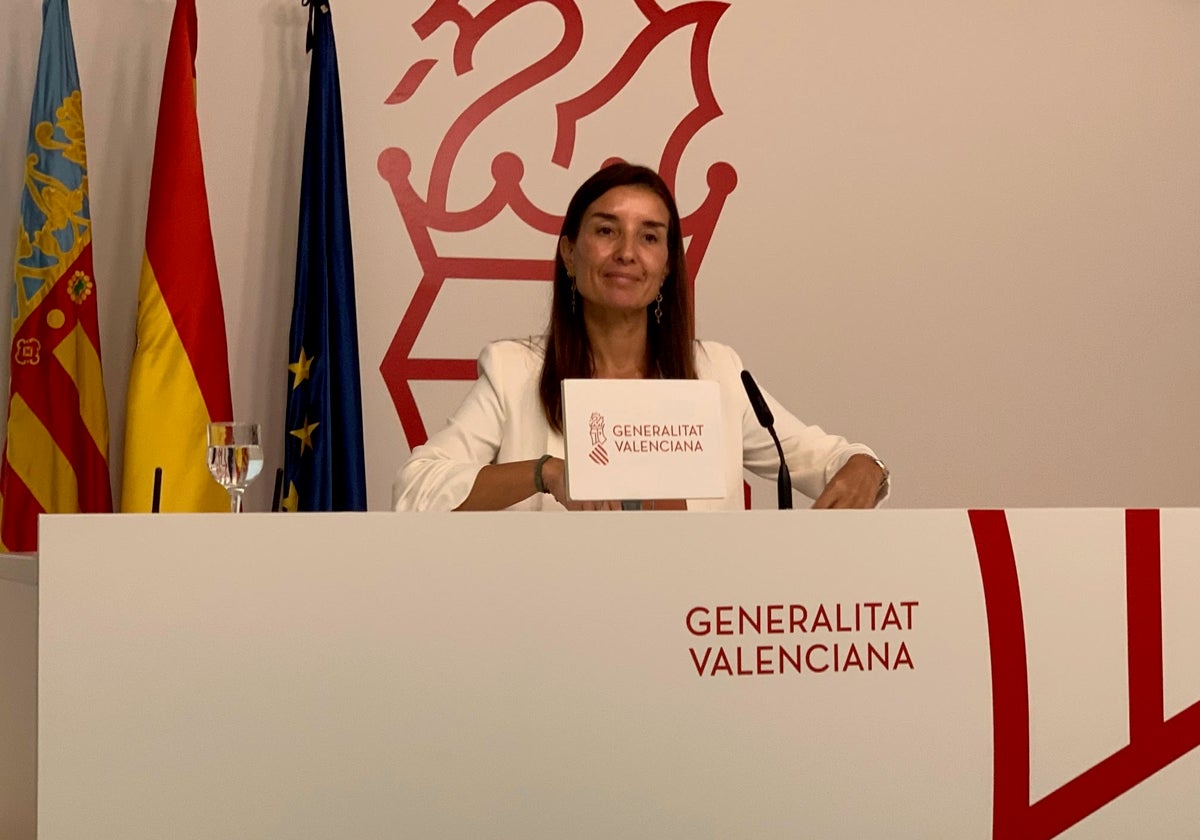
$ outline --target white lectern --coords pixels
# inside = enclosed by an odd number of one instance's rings
[[[549,514],[80,516],[43,519],[39,581],[38,837],[42,840],[276,838],[947,837],[1192,838],[1200,821],[1200,619],[1192,603],[1200,585],[1200,511],[941,511]]]

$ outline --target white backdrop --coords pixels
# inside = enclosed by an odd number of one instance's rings
[[[936,0],[894,4],[734,0],[717,21],[706,67],[723,114],[702,128],[682,155],[677,193],[685,214],[702,200],[709,166],[726,161],[738,173],[696,280],[699,332],[735,345],[758,380],[803,418],[873,445],[898,475],[892,505],[920,507],[1082,505],[1171,506],[1200,504],[1200,238],[1200,4],[1175,0],[1066,0],[1055,4]],[[303,44],[307,12],[297,0],[198,0],[200,127],[229,338],[236,414],[265,424],[269,470],[279,464],[307,70]],[[450,65],[456,31],[446,25],[421,42],[411,27],[429,3],[335,0],[354,224],[371,507],[380,510],[408,446],[378,368],[423,271],[376,160],[390,146],[408,151],[422,196],[437,145],[466,103],[552,46],[564,30],[558,12],[545,1],[523,9],[480,37],[471,72],[455,77]],[[71,9],[82,83],[115,487],[119,487],[124,411],[159,88],[173,3],[167,0],[76,1]],[[582,124],[570,169],[553,166],[554,104],[594,84],[646,22],[632,1],[581,0],[584,39],[575,62],[478,126],[459,158],[449,204],[475,204],[492,184],[488,166],[497,152],[513,151],[525,162],[524,189],[541,208],[558,214],[574,186],[608,154],[656,164],[667,135],[695,100],[686,71],[691,29],[666,38],[612,104]],[[546,314],[544,284],[451,282],[442,290],[413,355],[473,358],[483,340],[538,330]],[[12,253],[40,29],[40,0],[0,0],[0,252]],[[554,243],[502,214],[493,230],[440,240],[447,253],[549,258]],[[427,426],[440,424],[465,385],[434,382],[414,387]],[[402,105],[383,104],[409,67],[423,58],[438,62],[416,94]],[[265,509],[271,488],[263,481],[249,507]]]

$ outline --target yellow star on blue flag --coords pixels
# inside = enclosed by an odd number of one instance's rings
[[[312,438],[313,431],[320,425],[318,422],[308,423],[306,418],[299,428],[292,430],[288,433],[300,440],[300,454],[302,455],[306,450],[315,448]]]
[[[311,373],[311,369],[314,359],[307,356],[305,349],[301,346],[298,358],[296,362],[288,365],[289,371],[294,374],[294,379],[292,385],[292,390],[294,390],[303,382],[309,379]]]

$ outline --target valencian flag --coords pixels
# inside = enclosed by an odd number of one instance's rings
[[[195,0],[177,0],[166,56],[151,180],[145,247],[139,291],[135,349],[128,388],[122,508],[126,512],[148,511],[151,506],[155,467],[163,468],[161,509],[165,511],[228,511],[228,493],[211,478],[206,465],[207,423],[233,420],[224,316],[205,190],[197,117],[195,64],[197,27]]]
[[[288,511],[366,510],[366,494],[359,363],[352,256],[339,80],[333,30],[328,0],[303,0],[309,7],[308,49],[312,54],[301,189],[296,285],[290,333],[283,506]]]
[[[108,465],[108,416],[102,374],[95,280],[93,273],[84,131],[79,80],[66,0],[44,0],[42,37],[32,108],[16,249],[7,435],[0,477],[0,550],[31,551],[37,548],[37,515],[42,512],[104,512],[113,510]]]

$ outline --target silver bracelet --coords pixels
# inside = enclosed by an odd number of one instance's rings
[[[882,471],[882,477],[879,484],[878,490],[881,491],[885,488],[890,480],[890,470],[887,466],[881,459],[872,456],[872,460],[879,466]]]

